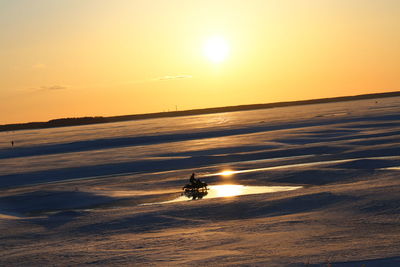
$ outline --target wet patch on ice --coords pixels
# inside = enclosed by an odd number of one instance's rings
[[[400,166],[396,166],[394,167],[380,168],[383,170],[395,170],[400,171]]]
[[[302,188],[302,186],[256,186],[234,185],[216,185],[212,186],[208,186],[208,190],[202,190],[188,191],[184,193],[179,197],[172,200],[164,201],[163,202],[147,203],[141,205],[163,204],[179,202],[192,200],[205,199],[219,198],[226,197],[232,197],[245,195],[258,194],[270,193],[287,191],[296,190]]]
[[[371,169],[381,168],[385,167],[389,167],[397,163],[392,160],[399,160],[400,158],[399,156],[382,156],[380,157],[351,158],[345,159],[331,160],[319,161],[307,162],[303,163],[289,164],[248,169],[236,170],[228,170],[226,171],[203,175],[203,177],[218,176],[228,176],[236,174],[258,172],[275,170],[288,169],[295,169],[303,167],[311,167],[328,165],[334,166],[338,168],[362,168],[360,167]]]

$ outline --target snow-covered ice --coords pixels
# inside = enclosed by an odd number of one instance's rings
[[[70,127],[0,133],[0,266],[27,265],[31,266],[96,264],[103,265],[164,266],[168,265],[191,266],[230,266],[234,265],[257,266],[340,266],[400,266],[400,98],[389,98],[259,110]],[[181,190],[192,172],[216,190],[223,185],[236,185],[235,190],[244,187],[288,187],[296,190],[273,192],[251,192],[247,194],[220,194],[219,196],[187,201],[173,201],[181,196]]]

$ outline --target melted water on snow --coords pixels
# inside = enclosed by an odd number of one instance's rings
[[[207,191],[198,191],[190,192],[183,194],[179,197],[175,199],[167,201],[155,203],[147,203],[143,205],[172,203],[192,200],[201,199],[208,199],[226,197],[232,197],[244,195],[270,193],[295,190],[303,187],[301,186],[256,186],[234,185],[217,185],[213,186],[209,186]]]

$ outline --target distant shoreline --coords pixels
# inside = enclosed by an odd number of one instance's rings
[[[400,91],[379,93],[337,97],[306,100],[292,101],[261,104],[256,104],[232,106],[198,109],[179,111],[164,112],[141,114],[103,117],[90,117],[68,118],[56,119],[45,122],[35,122],[23,123],[0,125],[0,132],[5,131],[9,131],[50,128],[75,126],[104,123],[120,122],[125,121],[150,119],[159,118],[173,117],[208,114],[228,112],[242,111],[273,108],[294,106],[316,104],[329,103],[369,99],[395,97],[400,96]]]

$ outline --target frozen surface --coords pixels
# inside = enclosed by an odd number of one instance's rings
[[[231,197],[249,195],[256,194],[271,193],[287,191],[296,190],[302,188],[301,186],[250,186],[227,184],[222,185],[208,186],[207,189],[193,190],[188,190],[182,193],[182,195],[172,200],[164,201],[165,202],[147,203],[142,205],[149,205],[164,204],[180,202],[185,201],[216,198]]]
[[[77,265],[88,264],[111,265],[188,265],[305,266],[317,266],[329,263],[335,266],[399,266],[400,258],[400,98],[380,99],[173,118],[168,118],[95,125],[0,133],[0,265]],[[272,186],[294,188],[290,191],[237,194],[221,193],[220,197],[174,202],[181,194],[181,189],[193,171],[215,189],[227,184],[262,187]],[[164,202],[168,204],[143,205]]]

